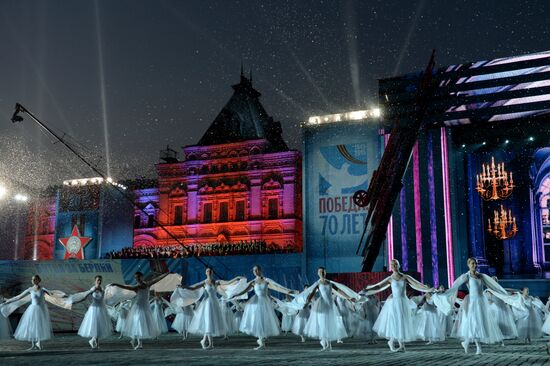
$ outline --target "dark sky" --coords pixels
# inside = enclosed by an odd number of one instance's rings
[[[87,154],[103,157],[101,169],[106,170],[106,160],[115,179],[139,176],[152,176],[159,150],[168,144],[177,148],[197,142],[231,94],[230,85],[238,81],[241,60],[253,73],[254,85],[263,94],[262,101],[268,113],[281,122],[290,147],[301,149],[299,122],[312,115],[369,107],[376,104],[377,79],[424,68],[432,48],[437,50],[437,64],[442,65],[516,55],[550,49],[550,1],[307,1],[303,0],[245,1],[124,1],[102,0],[94,1],[0,0],[0,174],[31,185],[58,183],[63,179],[94,176],[29,121],[14,125],[10,121],[14,103],[19,101],[53,127],[67,134],[84,146]],[[106,135],[110,154],[106,158]]]

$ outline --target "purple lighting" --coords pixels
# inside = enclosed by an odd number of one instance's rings
[[[414,145],[413,154],[413,175],[414,197],[414,206],[415,228],[416,251],[417,255],[416,264],[417,272],[419,272],[421,276],[421,280],[424,280],[423,262],[422,239],[421,211],[420,194],[420,168],[419,157],[418,142]]]
[[[454,281],[454,264],[453,249],[452,226],[451,221],[450,198],[449,166],[448,157],[448,145],[445,127],[441,127],[441,144],[442,166],[443,188],[444,213],[445,223],[446,250],[447,254],[446,258],[447,260],[447,267],[448,283],[450,287]]]

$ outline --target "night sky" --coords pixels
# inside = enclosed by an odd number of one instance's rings
[[[550,49],[550,1],[282,1],[111,1],[50,1],[0,0],[0,175],[35,187],[60,183],[64,179],[95,176],[59,144],[55,144],[28,119],[18,125],[10,122],[15,102],[20,102],[70,140],[81,145],[83,151],[106,172],[108,160],[110,173],[116,179],[153,175],[159,151],[168,144],[175,148],[196,143],[233,92],[230,86],[238,81],[241,61],[247,73],[252,69],[254,86],[262,93],[262,102],[269,114],[282,122],[285,137],[292,148],[301,149],[299,123],[309,116],[371,107],[376,104],[378,78],[419,70],[425,66],[432,48],[437,50],[436,61],[439,66],[541,51]]]

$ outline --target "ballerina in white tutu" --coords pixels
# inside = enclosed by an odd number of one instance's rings
[[[191,322],[194,315],[193,307],[191,304],[186,306],[182,306],[176,307],[176,314],[173,322],[171,326],[172,328],[182,335],[182,340],[186,340],[188,336],[188,330]]]
[[[355,332],[355,335],[360,336],[364,336],[368,339],[367,344],[376,344],[376,334],[372,328],[375,323],[377,318],[380,311],[380,302],[374,295],[370,295],[365,297],[367,300],[361,303],[356,303],[356,310],[354,313],[356,319],[355,321],[357,324]]]
[[[519,295],[520,295],[522,304],[523,305],[521,310],[514,309],[517,319],[517,327],[518,337],[527,343],[531,343],[533,339],[541,338],[543,334],[542,330],[543,326],[542,314],[545,308],[544,304],[539,299],[529,295],[529,288],[524,287]]]
[[[310,315],[304,330],[305,334],[309,337],[319,339],[323,351],[332,350],[331,342],[345,338],[348,336],[342,317],[334,301],[333,294],[350,302],[355,302],[359,297],[358,293],[354,298],[350,296],[341,290],[342,285],[326,279],[326,271],[324,267],[319,267],[318,270],[319,281],[313,287],[313,289],[308,296],[308,303],[311,302],[316,293],[319,292],[319,297],[313,302]]]
[[[345,299],[338,296],[335,300],[337,308],[343,321],[345,329],[346,329],[346,333],[349,337],[353,337],[356,333],[359,325],[357,321],[354,305]],[[342,339],[338,339],[337,342],[342,343]]]
[[[418,305],[418,309],[416,316],[416,326],[418,338],[427,341],[427,345],[437,342],[443,341],[446,339],[447,317],[444,313],[440,312],[434,304],[431,294],[427,293]]]
[[[246,304],[240,326],[240,331],[249,335],[256,337],[258,346],[253,349],[257,350],[265,348],[265,338],[276,336],[280,334],[279,320],[275,312],[273,304],[269,297],[268,289],[285,294],[294,294],[294,291],[286,288],[267,278],[263,277],[262,271],[260,266],[257,265],[253,267],[254,280],[250,281],[245,289],[236,295],[235,297],[239,296],[253,290],[255,294]]]
[[[223,338],[225,340],[229,339],[229,336],[237,333],[238,329],[236,326],[235,315],[233,311],[233,306],[230,301],[222,297],[220,300],[220,305],[222,312],[223,319],[226,324],[226,332]]]
[[[372,329],[381,337],[388,339],[388,346],[392,352],[405,351],[405,342],[413,341],[417,339],[417,333],[414,324],[412,313],[414,303],[406,297],[406,286],[407,284],[417,291],[426,292],[431,292],[434,290],[421,283],[410,276],[400,272],[400,265],[398,260],[394,259],[391,262],[392,275],[388,277],[379,283],[371,286],[367,286],[364,291],[369,295],[383,291],[391,286],[392,295],[386,301]],[[395,348],[395,340],[399,343],[399,348]]]
[[[179,305],[188,305],[200,301],[195,311],[188,330],[190,333],[203,336],[200,344],[203,349],[212,349],[214,346],[213,337],[223,336],[227,334],[227,325],[217,296],[218,292],[223,295],[227,296],[227,292],[231,293],[236,288],[240,289],[246,286],[246,280],[240,277],[237,277],[229,281],[216,281],[213,277],[214,274],[212,268],[207,267],[205,271],[206,279],[192,286],[179,288],[175,290],[170,301],[178,306],[178,298],[182,301]],[[240,282],[241,287],[238,286]]]
[[[159,326],[159,329],[162,334],[168,333],[168,328],[163,309],[164,302],[162,298],[158,292],[155,292],[152,300],[151,301],[151,309],[156,322]]]
[[[0,340],[7,340],[12,338],[12,330],[10,322],[8,317],[5,317],[0,311]],[[0,305],[5,301],[4,297],[0,294]]]
[[[512,308],[502,300],[488,291],[486,291],[487,299],[488,299],[490,308],[495,317],[504,339],[514,339],[518,337],[518,332]],[[494,282],[498,282],[497,277],[493,277]],[[501,345],[504,346],[504,340]]]
[[[21,341],[27,341],[31,342],[31,348],[28,350],[42,350],[41,342],[52,338],[53,334],[49,312],[48,308],[45,301],[64,308],[70,308],[70,305],[63,299],[66,295],[45,289],[40,285],[41,279],[39,275],[33,275],[32,280],[33,286],[27,289],[19,295],[4,302],[0,307],[0,311],[4,317],[8,317],[11,313],[21,306],[29,302],[30,304],[25,311],[22,316],[14,334],[14,338]]]
[[[295,317],[293,322],[291,332],[296,335],[300,337],[303,344],[305,341],[305,327],[310,316],[311,306],[308,304],[301,309],[300,309],[298,313]],[[304,291],[310,286],[306,284],[304,287]]]
[[[89,297],[93,299],[85,314],[78,331],[78,335],[85,338],[90,338],[89,343],[92,349],[96,349],[99,348],[99,340],[106,338],[112,334],[112,324],[111,319],[104,301],[104,291],[101,286],[102,282],[102,276],[99,275],[95,276],[95,280],[94,286],[88,291],[70,296],[70,303],[75,304],[84,301]]]
[[[480,343],[493,344],[502,342],[503,336],[495,316],[491,310],[487,298],[484,294],[483,290],[485,286],[494,293],[493,294],[505,297],[509,296],[505,290],[495,281],[491,277],[477,272],[477,262],[475,258],[469,258],[467,262],[470,270],[456,279],[452,286],[446,293],[454,295],[463,284],[467,284],[469,288],[469,294],[462,304],[456,326],[456,337],[463,339],[461,344],[466,354],[470,342],[474,342],[476,346],[476,354],[483,354]],[[450,303],[454,303],[454,299]]]
[[[116,307],[116,314],[117,314],[115,327],[115,331],[119,333],[119,338],[123,338],[123,331],[125,327],[126,323],[127,315],[128,317],[129,310],[132,304],[132,300],[127,300],[120,302]]]
[[[282,312],[281,329],[281,331],[285,333],[285,335],[291,332],[293,323],[296,316],[296,314],[290,314],[287,312]],[[287,303],[291,300],[289,296],[287,294],[286,299]]]
[[[137,284],[133,286],[118,284],[113,284],[110,286],[115,286],[127,290],[136,292],[135,299],[129,311],[122,334],[131,338],[131,343],[135,350],[143,348],[142,343],[142,339],[146,339],[157,338],[161,333],[159,325],[153,316],[149,303],[149,288],[153,285],[161,280],[169,274],[165,273],[147,282],[144,281],[142,272],[137,271],[134,276]]]
[[[240,333],[240,326],[242,319],[244,311],[244,305],[239,301],[232,301],[231,303],[233,304],[232,309],[234,312],[234,325],[235,333]]]

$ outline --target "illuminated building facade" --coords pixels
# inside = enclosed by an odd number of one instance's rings
[[[233,86],[234,93],[197,145],[184,147],[185,161],[179,161],[167,150],[161,163],[157,165],[158,187],[135,191],[137,202],[146,212],[135,209],[134,220],[134,246],[171,246],[179,244],[164,231],[155,226],[155,219],[167,228],[181,242],[187,245],[219,243],[230,245],[239,243],[263,242],[267,250],[282,249],[291,252],[302,252],[301,157],[299,152],[288,148],[282,137],[280,123],[275,121],[268,115],[259,101],[260,93],[254,89],[249,79],[242,75],[240,83]]]

